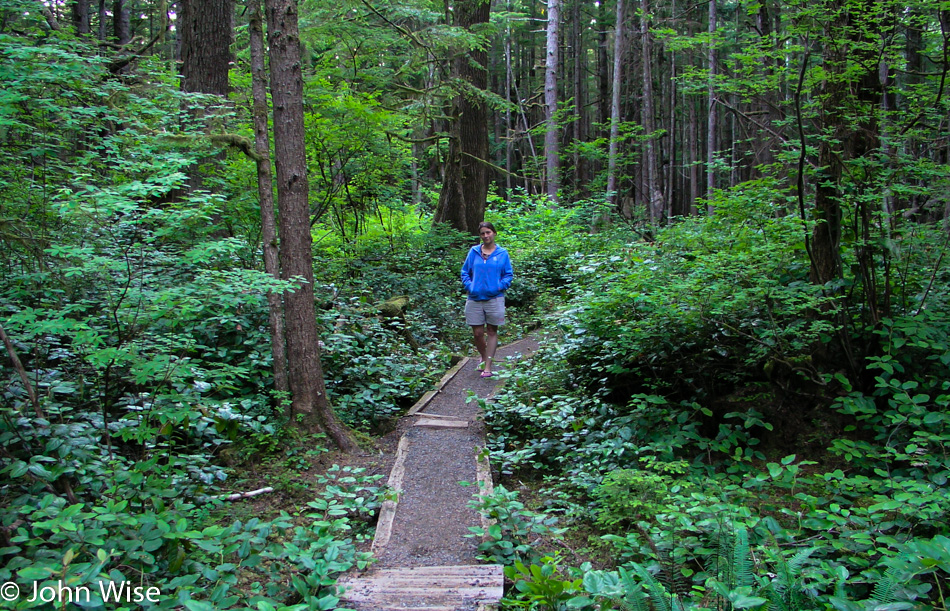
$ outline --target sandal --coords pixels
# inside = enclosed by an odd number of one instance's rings
[[[494,375],[493,372],[487,371],[483,371],[480,375],[481,378],[488,378],[493,376]]]

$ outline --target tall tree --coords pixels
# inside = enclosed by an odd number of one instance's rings
[[[181,87],[184,92],[213,94],[225,99],[229,90],[229,69],[231,61],[231,45],[233,33],[233,0],[181,0],[182,13],[177,22],[181,48]],[[203,187],[203,179],[198,163],[188,170],[189,180],[186,188],[174,193],[173,197],[180,197],[189,191],[194,191]],[[206,120],[206,108],[194,107],[189,110],[198,119]],[[215,164],[223,159],[223,155],[217,155],[208,160]],[[215,215],[213,220],[217,225],[220,215]],[[219,236],[226,234],[224,230],[219,229]]]
[[[117,43],[121,46],[128,44],[132,40],[130,10],[126,0],[114,0],[113,5],[113,32]]]
[[[91,33],[90,4],[89,0],[74,0],[70,3],[72,22],[77,34],[81,36],[87,35]]]
[[[708,0],[708,31],[709,37],[707,54],[708,74],[708,107],[706,151],[706,197],[711,198],[716,187],[716,171],[715,162],[718,148],[719,108],[717,97],[716,79],[718,71],[718,51],[716,37],[718,28],[717,17],[717,0]]]
[[[489,117],[484,95],[487,84],[487,55],[483,39],[474,35],[465,49],[458,50],[452,62],[451,73],[460,88],[452,101],[449,113],[449,145],[440,197],[433,223],[444,223],[459,230],[476,236],[479,224],[483,219],[487,200],[489,143],[488,134]],[[447,21],[468,32],[489,21],[490,11],[490,0],[459,0],[448,13]]]
[[[586,29],[582,23],[583,13],[581,9],[582,1],[574,0],[571,10],[571,48],[573,52],[572,62],[573,74],[572,84],[574,103],[574,111],[572,136],[574,144],[572,148],[573,156],[573,191],[576,196],[582,198],[588,197],[590,192],[589,164],[587,156],[583,154],[582,145],[588,141],[589,127],[589,115],[587,105],[587,64],[588,58],[584,33]]]
[[[299,282],[298,289],[285,293],[284,300],[290,382],[293,412],[303,417],[306,426],[326,433],[341,450],[349,452],[357,450],[357,444],[333,411],[327,396],[320,357],[314,300],[314,278],[312,261],[307,164],[304,135],[303,86],[297,7],[295,0],[265,0],[267,18],[275,148],[276,182],[278,201],[281,275],[285,280]]]
[[[228,92],[228,76],[231,59],[231,47],[233,31],[233,4],[231,0],[181,0],[181,14],[176,22],[181,42],[181,55],[182,89],[187,92],[207,93],[225,96]]]
[[[250,58],[252,78],[253,118],[258,174],[258,182],[264,262],[266,272],[276,279],[280,279],[280,272],[270,153],[270,144],[267,114],[267,103],[264,36],[261,9],[261,0],[250,0],[249,7]],[[281,294],[271,290],[268,294],[269,316],[275,390],[286,393],[290,393],[283,312],[283,300]]]
[[[645,141],[644,159],[646,167],[646,178],[645,182],[647,199],[648,214],[651,222],[656,223],[662,221],[663,211],[663,198],[660,182],[658,154],[658,147],[656,139],[656,117],[652,69],[653,63],[652,51],[653,47],[650,29],[650,5],[649,0],[640,0],[640,22],[641,66],[643,81],[643,100],[641,112]]]
[[[621,114],[621,95],[623,60],[623,55],[625,47],[624,40],[625,32],[624,27],[625,5],[624,0],[617,0],[614,39],[614,54],[610,111],[610,126],[608,150],[607,184],[606,190],[616,209],[619,205],[617,194],[617,160],[619,153],[619,145]]]
[[[560,184],[559,167],[559,140],[560,136],[557,121],[558,97],[558,81],[560,33],[560,0],[547,0],[547,27],[544,88],[545,96],[545,109],[546,129],[545,133],[546,187],[546,192],[550,201],[557,201]]]

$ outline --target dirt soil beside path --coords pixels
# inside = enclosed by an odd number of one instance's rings
[[[479,378],[477,357],[467,361],[419,413],[436,414],[467,422],[468,428],[435,428],[414,426],[421,416],[405,416],[395,431],[379,441],[391,470],[399,440],[405,435],[404,475],[389,542],[378,551],[378,567],[411,567],[477,564],[476,554],[479,539],[470,537],[469,527],[481,524],[478,513],[468,505],[476,491],[476,456],[485,442],[485,431],[477,401],[468,399],[472,392],[481,398],[489,398],[503,382],[504,377]],[[518,358],[537,350],[538,344],[532,339],[525,339],[498,349],[495,371],[502,373]]]

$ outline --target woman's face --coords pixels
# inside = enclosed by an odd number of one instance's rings
[[[479,234],[482,240],[483,244],[488,245],[493,242],[496,235],[494,231],[487,227],[480,228]]]

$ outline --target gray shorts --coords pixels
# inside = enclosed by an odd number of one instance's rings
[[[466,300],[465,311],[466,323],[471,326],[481,326],[487,324],[495,326],[500,326],[505,324],[505,298],[503,294],[490,300],[482,301]]]

